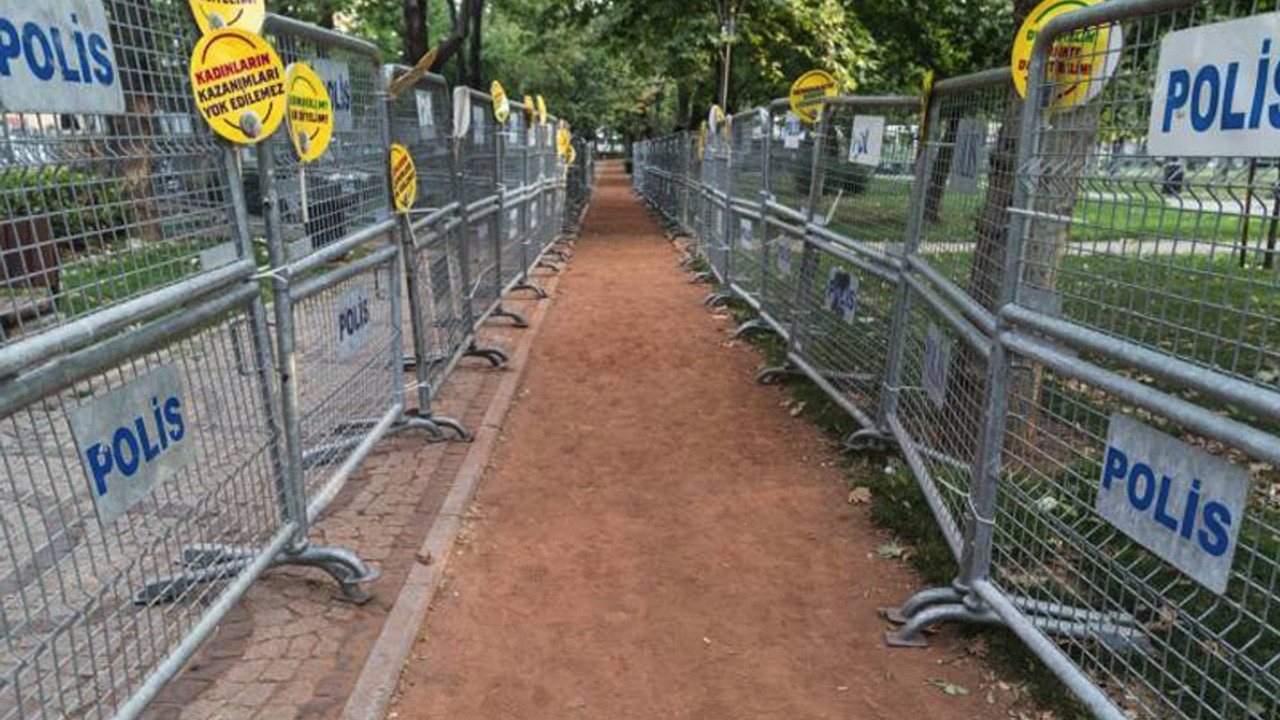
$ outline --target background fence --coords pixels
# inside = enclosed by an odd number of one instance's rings
[[[529,274],[582,215],[593,187],[592,145],[578,141],[574,165],[556,153],[553,129],[520,112],[497,128],[487,96],[463,90],[454,95],[440,78],[428,75],[391,98],[389,83],[405,70],[383,65],[373,44],[272,15],[261,32],[286,62],[308,62],[334,93],[334,140],[323,159],[302,165],[282,132],[244,151],[216,141],[195,110],[186,68],[199,32],[186,7],[139,0],[109,0],[102,24],[114,42],[124,100],[122,114],[11,113],[0,146],[0,192],[6,207],[0,281],[0,543],[0,718],[137,717],[264,569],[283,563],[320,567],[334,577],[350,601],[368,598],[359,585],[377,576],[351,550],[310,545],[309,528],[382,436],[401,428],[423,428],[428,439],[469,438],[466,427],[432,412],[432,402],[459,359],[471,354],[501,365],[503,352],[474,343],[478,325],[501,312],[504,292],[531,286]],[[407,146],[419,170],[418,196],[410,213],[398,216],[391,207],[387,167],[391,141]],[[454,128],[454,97],[475,101],[465,135]]]
[[[743,330],[772,330],[787,339],[789,367],[767,370],[762,379],[799,371],[818,384],[865,428],[848,441],[854,447],[897,445],[919,483],[959,567],[953,585],[923,591],[886,615],[902,627],[885,637],[892,644],[922,644],[925,627],[949,620],[1005,625],[1100,717],[1261,719],[1280,716],[1280,510],[1276,464],[1280,456],[1280,354],[1274,345],[1277,209],[1272,148],[1240,140],[1214,146],[1231,157],[1184,157],[1197,143],[1164,150],[1148,119],[1209,125],[1205,100],[1179,115],[1165,107],[1178,101],[1160,57],[1205,41],[1201,28],[1271,37],[1280,17],[1246,1],[1116,0],[1052,20],[1037,38],[1024,103],[1008,67],[938,82],[927,98],[847,96],[829,100],[816,127],[789,115],[786,100],[738,114],[700,143],[683,134],[643,141],[633,147],[634,187],[677,231],[688,234],[725,292],[760,313]],[[1084,81],[1052,64],[1052,44],[1069,35],[1095,73]]]

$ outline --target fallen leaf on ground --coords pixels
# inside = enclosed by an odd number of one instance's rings
[[[896,542],[890,542],[876,547],[876,555],[885,559],[895,559],[905,557],[908,548]]]
[[[969,690],[962,686],[951,683],[941,678],[932,678],[926,681],[926,682],[942,691],[946,695],[953,697],[965,696],[969,694]]]
[[[870,502],[872,497],[871,492],[869,488],[860,486],[852,489],[848,496],[848,504],[865,504]]]

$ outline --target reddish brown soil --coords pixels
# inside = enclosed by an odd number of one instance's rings
[[[751,718],[932,719],[1005,717],[1006,707],[988,702],[977,662],[963,656],[954,635],[942,633],[929,651],[885,649],[875,608],[906,599],[916,582],[900,564],[874,555],[886,538],[873,527],[865,507],[849,505],[831,451],[819,432],[783,408],[784,391],[751,382],[760,357],[746,346],[726,344],[728,325],[699,304],[707,288],[690,285],[670,245],[632,197],[618,166],[607,166],[575,258],[531,355],[524,387],[481,491],[476,511],[405,674],[392,716],[407,720],[538,720],[554,718],[736,720]],[[939,678],[971,691],[952,698],[930,682]]]

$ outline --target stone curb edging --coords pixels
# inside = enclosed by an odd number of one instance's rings
[[[373,647],[368,656],[341,716],[342,720],[384,720],[400,678],[401,671],[416,642],[431,602],[447,566],[463,517],[470,505],[494,450],[504,421],[513,404],[525,372],[532,345],[554,301],[561,274],[548,279],[546,286],[549,298],[538,304],[510,364],[513,369],[502,380],[494,395],[451,487],[418,553],[418,557],[432,559],[428,565],[418,562],[413,565]]]

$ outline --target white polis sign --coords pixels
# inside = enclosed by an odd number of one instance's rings
[[[1120,413],[1112,414],[1096,505],[1097,513],[1125,534],[1212,591],[1222,594],[1227,588],[1250,485],[1248,473],[1238,467],[1147,426]]]
[[[352,132],[355,128],[353,88],[350,66],[345,62],[314,58],[308,60],[309,65],[324,82],[333,106],[334,127],[337,132]]]
[[[69,414],[69,423],[88,482],[90,494],[101,523],[105,526],[115,521],[148,496],[156,486],[174,476],[189,460],[194,449],[187,414],[189,407],[178,368],[167,364],[119,388],[84,403]]]
[[[104,9],[101,0],[0,0],[0,107],[10,112],[89,113],[120,114],[125,112],[125,102],[117,59]]]
[[[1186,156],[1280,157],[1280,13],[1273,13],[1168,33],[1161,42],[1149,126],[1148,147],[1151,155]]]
[[[356,356],[367,343],[372,332],[372,319],[369,299],[363,287],[354,287],[341,295],[337,305],[337,356],[339,361],[346,361]]]

